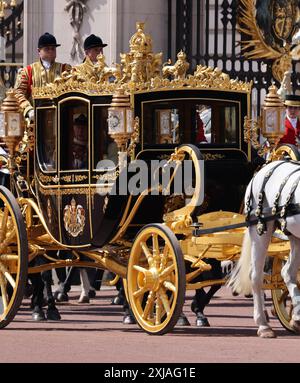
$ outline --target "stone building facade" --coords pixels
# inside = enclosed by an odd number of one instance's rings
[[[35,61],[36,57],[36,50],[38,37],[46,31],[55,35],[58,42],[62,45],[58,50],[58,61],[67,62],[74,65],[79,63],[82,59],[77,55],[73,59],[70,54],[73,45],[74,31],[71,22],[72,5],[86,5],[86,10],[83,15],[81,26],[79,31],[81,45],[88,35],[92,33],[99,35],[108,46],[104,51],[108,65],[114,62],[119,62],[119,53],[128,52],[128,43],[131,37],[135,32],[136,22],[141,21],[146,22],[146,32],[150,34],[153,38],[153,48],[155,52],[163,52],[166,56],[167,48],[167,0],[153,0],[149,1],[141,0],[87,0],[83,1],[61,0],[24,0],[24,64]],[[65,8],[68,4],[70,6],[69,13]]]

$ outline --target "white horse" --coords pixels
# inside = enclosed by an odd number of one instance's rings
[[[248,294],[252,292],[254,303],[254,319],[258,327],[257,335],[264,338],[273,338],[277,336],[269,325],[266,317],[266,313],[264,305],[264,296],[262,288],[263,280],[263,273],[268,246],[275,228],[275,220],[265,221],[265,233],[261,235],[258,234],[258,228],[256,224],[250,225],[246,232],[243,243],[241,256],[228,281],[228,285],[238,292]],[[259,196],[263,188],[264,194],[262,206],[262,214],[268,215],[272,215],[271,210],[276,204],[280,208],[276,210],[281,211],[289,197],[291,190],[295,189],[294,193],[290,199],[290,204],[300,204],[300,165],[296,163],[280,161],[275,161],[265,166],[256,174],[248,185],[245,197],[245,204],[246,208],[248,203],[250,214],[250,221],[255,219],[255,212],[260,205]],[[278,223],[286,223],[286,229],[289,234],[290,246],[291,250],[288,260],[280,272],[289,292],[293,306],[292,318],[290,324],[295,332],[300,333],[300,291],[297,285],[297,274],[300,264],[300,211],[298,214],[284,217]],[[282,189],[280,196],[276,202],[276,194]],[[266,180],[269,175],[269,181]]]

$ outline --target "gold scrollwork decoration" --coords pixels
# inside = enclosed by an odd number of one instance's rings
[[[62,175],[61,180],[63,180],[64,182],[71,183],[72,179],[72,176],[70,175],[68,176],[63,176]]]
[[[88,177],[84,175],[75,175],[75,182],[81,182],[88,179]]]
[[[105,58],[102,54],[98,56],[98,63],[93,67],[86,70],[75,68],[68,72],[64,72],[60,78],[56,79],[53,83],[41,88],[33,88],[33,98],[51,98],[58,97],[68,92],[78,92],[89,95],[105,94],[114,94],[121,85],[127,95],[133,92],[167,90],[192,88],[195,89],[212,89],[229,90],[251,92],[252,86],[252,82],[244,82],[236,80],[231,80],[228,75],[224,73],[219,69],[199,65],[193,75],[186,75],[188,69],[190,64],[186,61],[186,54],[182,51],[178,53],[178,59],[173,66],[170,61],[162,65],[162,53],[153,53],[152,48],[152,38],[144,32],[144,23],[137,23],[137,31],[130,40],[130,49],[129,53],[122,53],[120,63],[110,68],[105,65]],[[277,59],[281,54],[274,50]],[[116,80],[113,82],[107,80],[112,78]],[[242,0],[246,2],[251,0]]]
[[[50,183],[54,182],[54,178],[55,177],[42,174],[39,174],[39,179],[40,179],[42,183]]]
[[[206,153],[202,153],[203,156],[205,161],[213,161],[225,159],[227,157],[224,155],[218,154]]]
[[[119,175],[119,171],[113,171],[103,174],[98,174],[93,176],[93,178],[100,182],[114,182],[117,178]]]
[[[77,195],[84,195],[88,196],[89,194],[89,188],[79,188],[73,189],[75,188],[61,189],[57,189],[59,188],[53,189],[45,189],[41,187],[40,186],[39,191],[40,193],[45,196],[58,196]]]

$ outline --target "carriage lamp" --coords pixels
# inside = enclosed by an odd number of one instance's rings
[[[16,148],[23,136],[24,130],[24,124],[21,110],[17,99],[15,96],[14,90],[10,90],[7,92],[7,96],[3,101],[0,111],[0,140],[5,144],[8,149],[10,159],[12,159],[17,149]]]
[[[108,133],[116,143],[118,147],[119,153],[119,165],[123,163],[126,159],[127,155],[127,147],[128,141],[131,137],[134,131],[133,120],[133,111],[130,104],[130,98],[125,92],[123,88],[119,88],[113,96],[111,105],[108,110]]]
[[[278,89],[273,83],[269,88],[269,93],[266,95],[262,109],[262,135],[268,139],[272,149],[276,142],[284,135],[285,131],[285,120],[286,110],[284,105],[281,99],[277,93]]]

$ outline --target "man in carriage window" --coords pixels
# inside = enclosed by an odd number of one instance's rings
[[[300,95],[286,95],[284,103],[286,107],[285,129],[285,133],[283,137],[279,140],[279,144],[284,144],[300,145],[300,122],[299,118],[300,106]]]
[[[87,118],[84,114],[80,114],[74,121],[73,130],[72,153],[72,169],[87,169],[88,163],[88,150],[87,146],[88,142],[88,123]]]
[[[20,70],[18,74],[15,86],[16,92],[16,97],[18,98],[20,105],[23,110],[24,116],[29,118],[32,122],[34,119],[34,111],[31,99],[32,87],[42,87],[49,83],[51,83],[60,76],[65,71],[71,70],[71,66],[67,64],[63,64],[55,62],[56,58],[56,48],[60,46],[57,42],[55,37],[48,33],[46,33],[39,37],[38,48],[39,61],[36,62]]]

